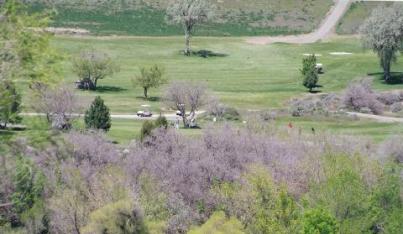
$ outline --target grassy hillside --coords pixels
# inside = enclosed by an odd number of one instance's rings
[[[337,33],[340,34],[354,34],[358,32],[359,28],[365,20],[366,18],[370,16],[371,12],[378,7],[383,6],[389,6],[393,4],[393,3],[382,2],[373,1],[375,2],[357,2],[353,3],[348,11],[340,22],[337,28]],[[399,2],[401,3],[394,3],[396,4],[403,4],[403,2]]]
[[[251,0],[247,1],[235,0],[214,0],[218,10],[215,22],[204,25],[197,30],[196,35],[219,36],[273,35],[278,34],[289,34],[307,32],[313,30],[320,22],[333,4],[333,0]],[[77,27],[87,29],[93,33],[99,35],[115,34],[120,35],[142,35],[155,36],[176,35],[183,34],[180,26],[168,24],[165,19],[165,8],[173,1],[147,0],[107,1],[99,1],[95,4],[88,1],[55,1],[55,7],[58,13],[53,22],[53,26],[60,27]],[[33,9],[41,9],[44,4],[34,4]],[[37,0],[33,2],[43,2],[43,0]]]
[[[139,68],[146,65],[159,64],[165,68],[165,75],[168,80],[176,80],[180,79],[206,81],[210,89],[228,105],[246,110],[251,109],[265,109],[283,107],[290,98],[307,94],[306,90],[301,84],[300,70],[302,59],[305,53],[315,53],[319,55],[318,62],[323,63],[325,72],[320,78],[320,84],[323,85],[322,92],[340,91],[346,87],[351,80],[361,77],[365,77],[369,73],[377,73],[381,71],[377,56],[370,51],[364,51],[357,39],[339,39],[329,42],[304,45],[275,44],[264,46],[247,45],[242,38],[193,38],[193,50],[206,49],[228,55],[224,57],[211,57],[206,59],[198,57],[185,57],[180,52],[184,45],[182,37],[141,38],[119,39],[107,38],[103,39],[89,38],[63,38],[57,37],[53,44],[69,56],[75,56],[81,49],[90,47],[109,53],[121,67],[121,71],[113,77],[99,81],[100,91],[94,92],[78,91],[79,95],[88,101],[97,95],[101,95],[114,113],[135,113],[144,102],[141,89],[132,87],[131,79],[139,73]],[[67,59],[64,65],[63,78],[71,84],[78,79],[72,72],[71,61]],[[380,89],[403,89],[403,85],[386,85],[375,75],[375,88]],[[164,105],[158,101],[148,102],[154,111],[158,111]],[[399,58],[398,63],[393,65],[392,71],[403,71],[403,61]],[[149,94],[153,97],[160,97],[163,89],[152,89]],[[350,52],[354,54],[344,56],[330,55],[331,52]],[[22,95],[28,98],[30,95]]]

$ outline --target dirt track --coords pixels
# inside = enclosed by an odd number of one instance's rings
[[[267,37],[253,37],[246,40],[247,43],[258,45],[264,45],[272,43],[280,42],[287,43],[300,44],[313,43],[322,39],[324,39],[332,33],[332,31],[344,14],[348,9],[350,5],[353,0],[335,0],[337,1],[331,9],[324,20],[319,28],[313,32],[308,34],[298,35],[285,36]]]

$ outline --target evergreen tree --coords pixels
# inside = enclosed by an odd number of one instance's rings
[[[303,85],[310,90],[308,91],[312,93],[312,89],[316,87],[319,79],[317,70],[316,65],[317,60],[315,55],[313,54],[308,57],[303,59],[303,67],[301,71],[301,72],[303,76]]]
[[[111,125],[111,120],[110,116],[109,109],[104,103],[103,99],[100,98],[102,97],[97,96],[85,114],[85,122],[86,128],[101,129],[107,131],[110,129]]]
[[[142,142],[146,137],[150,136],[152,132],[155,128],[156,127],[154,123],[151,121],[145,121],[142,126],[140,134],[140,138]]]
[[[21,100],[21,96],[18,94],[15,86],[13,82],[6,80],[0,80],[0,128],[6,128],[8,123],[16,123],[20,122],[21,118],[18,115],[20,111]]]

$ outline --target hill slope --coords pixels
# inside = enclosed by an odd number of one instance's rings
[[[383,5],[385,6],[389,6],[393,4],[403,4],[403,2],[389,2],[376,1],[372,2],[357,2],[353,3],[343,18],[340,22],[337,28],[337,34],[354,34],[358,33],[359,27],[362,25],[366,18],[368,18],[373,10],[378,7]]]
[[[319,25],[333,3],[333,0],[247,0],[213,0],[218,9],[216,22],[205,25],[199,28],[196,35],[215,36],[237,36],[290,34],[310,32]],[[173,0],[126,0],[122,1],[112,0],[100,0],[95,2],[90,0],[31,0],[34,4],[33,9],[43,8],[45,2],[50,2],[59,11],[52,25],[58,27],[77,27],[87,29],[93,33],[99,35],[115,34],[120,35],[136,35],[161,36],[182,34],[181,27],[168,24],[165,20],[165,9]]]

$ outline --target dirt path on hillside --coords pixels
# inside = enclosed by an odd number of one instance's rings
[[[353,116],[360,118],[376,120],[377,122],[386,123],[403,123],[403,118],[392,117],[386,116],[375,115],[371,114],[367,114],[355,112],[347,112],[348,115]]]
[[[283,36],[267,37],[253,37],[246,40],[247,43],[258,45],[264,45],[272,43],[281,42],[285,43],[300,44],[313,43],[318,41],[324,39],[330,35],[337,24],[344,14],[348,9],[353,0],[336,0],[335,4],[328,13],[324,21],[322,22],[320,27],[312,33],[300,35]]]

